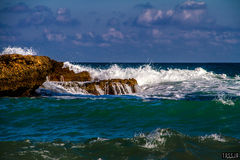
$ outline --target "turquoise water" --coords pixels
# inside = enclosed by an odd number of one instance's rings
[[[221,159],[221,152],[240,152],[240,83],[239,74],[236,68],[240,64],[214,64],[203,65],[199,64],[188,64],[172,66],[169,64],[165,66],[160,64],[154,65],[149,70],[148,68],[146,78],[140,79],[144,72],[138,69],[143,64],[128,64],[124,66],[118,65],[119,73],[123,74],[125,72],[131,74],[133,73],[124,69],[134,68],[136,73],[139,70],[139,74],[133,76],[140,82],[138,94],[128,95],[104,95],[100,96],[86,95],[68,92],[64,93],[54,93],[52,95],[28,98],[10,98],[6,97],[0,98],[0,159],[135,159]],[[104,69],[109,71],[113,65],[105,64],[82,64],[82,67],[90,66],[89,70],[98,68],[102,69],[91,73],[97,72],[105,74]],[[152,76],[151,81],[144,82],[148,76]],[[190,75],[195,78],[186,79],[185,75]],[[167,81],[170,79],[177,79],[174,81]],[[104,75],[98,74],[99,78]],[[161,78],[157,76],[161,73]],[[195,69],[199,67],[203,69]]]

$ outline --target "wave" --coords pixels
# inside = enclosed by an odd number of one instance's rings
[[[1,54],[0,52],[0,55],[9,54],[14,54],[18,53],[16,54],[27,55],[37,55],[37,53],[34,49],[30,47],[31,48],[23,47],[25,48],[17,47],[13,47],[9,46],[5,48],[4,48],[2,52]]]
[[[184,157],[184,159],[219,159],[220,153],[230,149],[233,152],[238,150],[240,146],[238,139],[222,136],[217,134],[213,134],[204,136],[188,136],[171,129],[160,129],[160,128],[148,133],[140,133],[131,138],[117,138],[113,139],[99,138],[92,138],[84,142],[65,142],[61,141],[47,142],[34,142],[29,140],[21,141],[12,141],[0,142],[1,149],[7,146],[8,150],[3,150],[1,155],[3,159],[10,156],[13,159],[17,157],[19,158],[23,157],[31,159],[39,159],[43,158],[52,159],[75,159],[79,158],[88,159],[160,159],[182,159],[179,157]]]
[[[223,103],[227,105],[232,105],[231,99],[240,96],[240,80],[238,75],[234,77],[230,77],[225,74],[217,74],[213,72],[206,70],[202,68],[196,68],[192,70],[186,69],[156,69],[149,65],[143,65],[137,68],[129,67],[123,68],[116,64],[111,65],[110,67],[105,69],[90,67],[82,65],[74,65],[69,62],[65,62],[63,67],[70,67],[68,68],[76,73],[84,71],[88,71],[94,79],[102,80],[111,79],[118,79],[116,78],[125,79],[134,78],[137,80],[139,87],[137,93],[131,95],[136,95],[143,98],[149,98],[172,99],[191,99],[199,100],[203,99],[208,100],[216,100]],[[65,93],[82,95],[87,93],[82,91],[76,91],[76,89],[65,89]],[[55,86],[52,84],[54,89]]]

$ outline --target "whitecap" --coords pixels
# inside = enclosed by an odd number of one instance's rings
[[[222,142],[226,142],[226,140],[221,136],[217,134],[213,134],[209,135],[202,136],[199,138],[203,141],[209,139],[216,141]]]

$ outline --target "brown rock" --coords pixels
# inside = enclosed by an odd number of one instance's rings
[[[13,55],[4,55],[0,56],[0,96],[24,96],[35,95],[35,89],[39,87],[46,79],[46,75],[52,70],[52,63],[51,65],[52,60],[50,58],[43,56],[29,56],[31,55],[24,56],[16,54],[11,54]]]
[[[46,81],[46,76],[50,75],[49,77],[59,81],[62,76],[65,81],[85,81],[92,80],[88,72],[84,72],[77,74],[67,68],[62,68],[64,63],[52,60],[48,57],[44,56],[33,56],[29,55],[25,56],[16,54],[12,54],[10,55],[1,55],[0,58],[0,96],[15,96],[13,97],[22,96],[32,96],[36,95],[35,90],[40,86]]]
[[[63,63],[61,62],[58,62],[54,63],[54,71],[50,74],[48,76],[48,80],[51,81],[89,81],[91,80],[91,76],[90,76],[89,72],[85,71],[78,73],[74,73],[74,72],[69,70],[69,68],[61,68],[63,67]]]
[[[137,89],[137,81],[134,79],[112,79],[108,80],[102,80],[98,81],[81,83],[77,82],[55,82],[59,85],[66,89],[72,88],[74,90],[79,90],[79,88],[83,90],[83,92],[84,92],[96,95],[115,95],[128,94],[135,93],[137,92],[136,87]],[[40,87],[51,90],[51,88],[44,88],[49,86],[42,86]]]
[[[118,79],[102,80],[97,82],[85,83],[83,85],[82,89],[84,89],[89,93],[91,93],[95,95],[100,95],[99,90],[95,87],[98,86],[104,94],[114,95],[121,94],[128,94],[129,92],[125,85],[128,85],[131,89],[130,93],[136,93],[136,89],[135,86],[137,85],[137,81],[136,80],[132,78],[133,79]]]

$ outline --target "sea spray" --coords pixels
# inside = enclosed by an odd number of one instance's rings
[[[25,48],[17,47],[13,47],[9,46],[9,47],[4,48],[2,52],[1,54],[0,52],[0,55],[9,54],[14,54],[29,55],[37,55],[37,53],[34,49],[30,47],[31,48],[23,47]]]
[[[84,71],[88,71],[94,79],[99,79],[99,80],[120,78],[121,79],[135,78],[137,80],[139,87],[137,94],[138,96],[146,98],[151,97],[151,98],[170,99],[216,99],[220,93],[233,97],[240,96],[240,91],[239,76],[237,75],[234,77],[230,77],[225,74],[217,74],[212,71],[208,71],[200,67],[197,67],[193,69],[179,69],[175,68],[161,69],[162,68],[156,69],[150,65],[144,64],[136,68],[130,67],[123,68],[117,64],[113,64],[107,68],[95,68],[90,66],[80,65],[75,65],[68,62],[64,62],[64,67],[68,67],[76,73]],[[122,89],[118,86],[114,86],[115,89]]]

